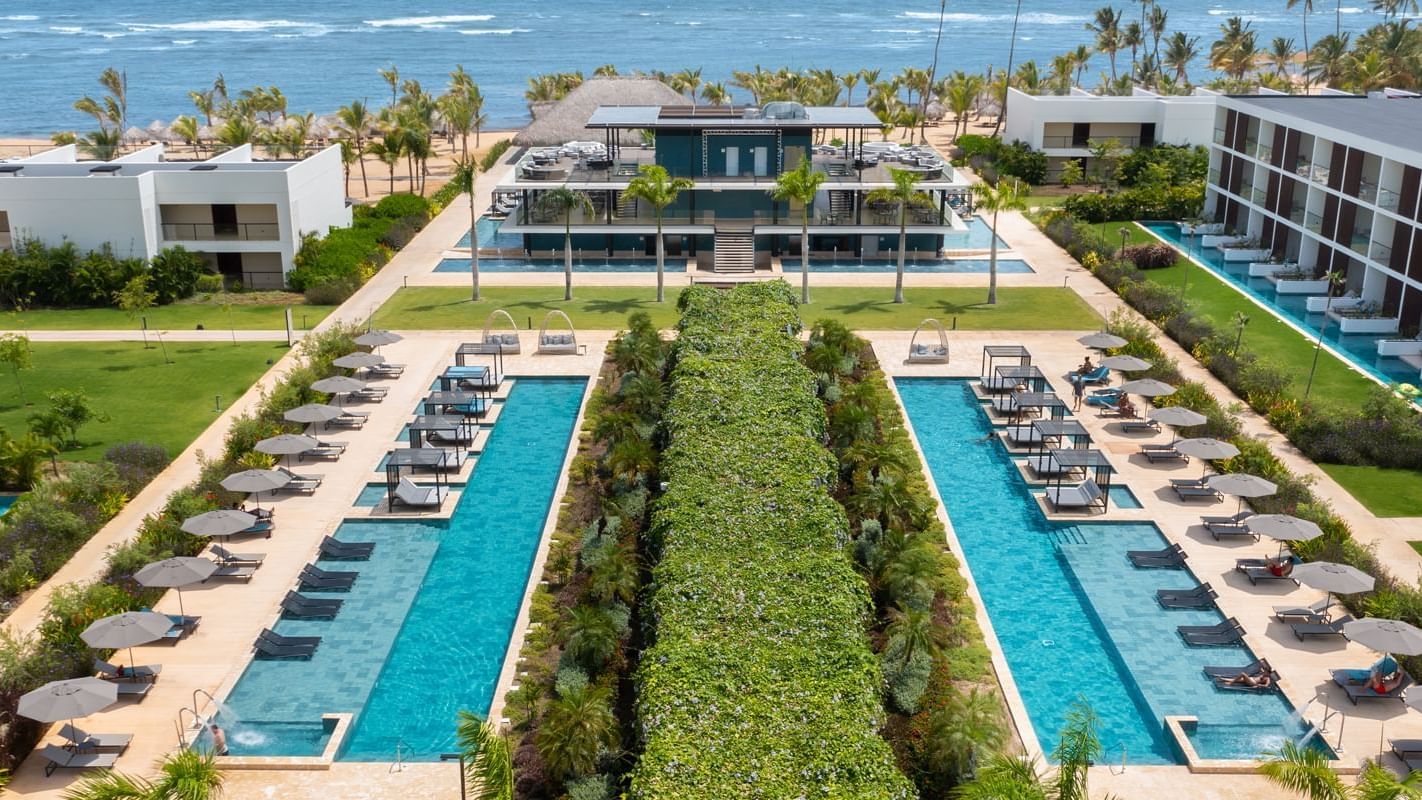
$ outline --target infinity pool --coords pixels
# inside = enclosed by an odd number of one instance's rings
[[[562,273],[566,267],[562,259],[481,258],[479,262],[480,271],[502,273],[519,272]],[[607,273],[656,272],[655,259],[610,259],[588,258],[575,261],[573,267],[575,273]],[[468,273],[470,269],[470,259],[442,259],[433,271],[437,273]],[[664,262],[664,271],[674,273],[685,273],[687,264],[685,260],[669,259]]]
[[[905,273],[958,273],[987,274],[990,270],[990,262],[986,259],[906,259]],[[810,273],[824,272],[835,273],[891,273],[896,271],[897,263],[894,259],[881,260],[831,259],[814,258],[810,259]],[[1035,272],[1025,261],[1017,259],[998,259],[997,266],[1000,274],[1029,274]],[[800,273],[800,260],[795,257],[784,257],[782,261],[782,270],[787,273]]]
[[[1247,262],[1225,262],[1220,249],[1200,247],[1197,239],[1193,242],[1180,234],[1178,224],[1173,222],[1143,223],[1146,228],[1188,255],[1205,264],[1214,275],[1243,290],[1250,296],[1261,301],[1275,313],[1307,331],[1310,338],[1315,338],[1324,319],[1323,313],[1307,313],[1305,295],[1279,295],[1267,279],[1249,277]],[[1378,339],[1396,338],[1396,334],[1388,336],[1354,334],[1344,335],[1335,321],[1330,320],[1323,339],[1355,366],[1386,382],[1417,383],[1418,369],[1400,359],[1378,356],[1376,346]]]
[[[222,716],[233,755],[315,755],[321,746],[320,715],[344,711],[355,715],[354,728],[339,758],[360,761],[433,760],[452,749],[456,712],[463,708],[487,714],[587,382],[581,378],[518,378],[450,521],[346,521],[335,533],[337,540],[377,542],[373,558],[362,562],[319,562],[327,570],[355,570],[361,574],[350,593],[310,593],[346,601],[334,620],[282,620],[274,627],[280,634],[324,637],[314,658],[308,661],[253,660],[227,699]]]
[[[1217,690],[1202,672],[1203,665],[1244,666],[1254,659],[1244,647],[1190,648],[1176,634],[1178,624],[1216,624],[1221,618],[1217,611],[1163,610],[1154,599],[1158,588],[1191,588],[1198,583],[1188,571],[1136,570],[1124,555],[1127,549],[1160,549],[1166,542],[1154,525],[1133,523],[1050,524],[1029,498],[1030,491],[997,438],[985,439],[992,427],[967,382],[961,379],[903,378],[894,380],[1039,740],[1048,754],[1054,749],[1068,709],[1080,697],[1099,715],[1105,763],[1172,764],[1181,758],[1164,734],[1163,717],[1177,715],[1197,716],[1201,723],[1192,741],[1203,758],[1248,759],[1303,732],[1288,702],[1278,693],[1260,694]]]
[[[480,217],[476,224],[479,235],[479,245],[481,249],[489,248],[500,249],[514,249],[523,247],[523,237],[518,234],[504,234],[500,232],[502,221],[486,215]],[[457,247],[469,248],[470,243],[470,237],[467,230],[458,242]]]

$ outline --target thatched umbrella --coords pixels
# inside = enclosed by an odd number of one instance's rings
[[[607,131],[586,128],[587,122],[597,108],[603,105],[627,105],[644,106],[685,105],[685,97],[656,79],[641,77],[594,77],[586,80],[561,100],[535,114],[534,120],[515,136],[514,144],[518,146],[560,146],[570,141],[581,140],[604,141]],[[635,130],[619,133],[621,144],[634,146],[640,143],[640,136]]]

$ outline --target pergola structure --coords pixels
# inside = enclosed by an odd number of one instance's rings
[[[491,374],[485,377],[485,381],[491,384],[490,390],[497,389],[504,377],[504,366],[503,361],[505,346],[500,343],[486,343],[468,342],[460,344],[455,353],[455,364],[457,368],[462,368],[480,365],[471,363],[471,358],[488,358]]]
[[[387,495],[387,508],[393,508],[397,490],[401,477],[419,470],[433,473],[436,487],[444,487],[447,492],[448,485],[447,472],[452,469],[457,469],[459,465],[451,463],[454,451],[437,448],[402,448],[391,451],[386,460],[385,468]]]
[[[1029,366],[1032,360],[1031,352],[1025,347],[1018,345],[987,345],[983,347],[980,375],[984,389],[991,391],[1009,391],[1016,386],[1016,381],[1003,385],[998,382],[995,367],[1008,365]]]
[[[1050,486],[1059,489],[1069,483],[1074,484],[1082,482],[1088,479],[1092,480],[1100,490],[1099,495],[1087,508],[1105,512],[1109,507],[1109,500],[1111,480],[1114,470],[1103,452],[1095,449],[1084,448],[1054,448],[1047,451],[1049,456],[1061,468],[1051,476]]]

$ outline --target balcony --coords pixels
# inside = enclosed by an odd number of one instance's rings
[[[1261,144],[1258,148],[1256,154],[1256,158],[1260,161],[1267,163],[1272,163],[1273,149],[1271,146]]]
[[[1323,235],[1322,216],[1312,213],[1307,213],[1305,216],[1304,226],[1306,230],[1319,235]]]
[[[1213,142],[1218,145],[1223,145],[1227,135],[1227,131],[1222,128],[1215,128],[1213,132]]]
[[[1376,241],[1371,244],[1367,254],[1372,260],[1382,264],[1391,264],[1392,252],[1392,247]]]
[[[1397,213],[1400,199],[1397,192],[1387,189],[1379,189],[1377,190],[1376,204],[1378,207],[1391,212]]]
[[[1367,256],[1370,248],[1370,232],[1366,230],[1355,230],[1352,231],[1349,243],[1350,249],[1360,255]]]
[[[1083,150],[1090,149],[1092,141],[1099,143],[1109,139],[1113,139],[1124,148],[1135,148],[1140,146],[1141,136],[1116,136],[1090,137],[1090,141],[1082,141],[1070,135],[1059,135],[1057,136],[1043,136],[1042,149],[1078,149]]]
[[[1304,225],[1304,221],[1306,212],[1305,207],[1301,206],[1293,206],[1288,213],[1288,219],[1295,224],[1300,226]]]
[[[1308,179],[1313,182],[1322,185],[1327,185],[1329,180],[1330,172],[1329,168],[1314,165],[1309,172]]]
[[[1208,185],[1218,186],[1220,182],[1220,170],[1217,168],[1213,168],[1209,170],[1208,177]]]
[[[1256,205],[1263,207],[1266,206],[1267,196],[1267,191],[1264,189],[1256,188],[1251,191],[1250,197],[1251,201]]]
[[[166,223],[161,225],[163,238],[168,241],[193,241],[216,242],[251,241],[276,241],[280,239],[279,226],[275,223]]]
[[[1399,328],[1399,319],[1383,312],[1379,303],[1372,301],[1365,301],[1352,308],[1331,308],[1327,313],[1328,317],[1339,322],[1341,332],[1347,334],[1387,334],[1396,333]]]

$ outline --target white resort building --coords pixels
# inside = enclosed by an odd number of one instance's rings
[[[167,247],[180,246],[202,254],[212,269],[252,289],[282,288],[303,235],[351,225],[352,213],[344,194],[343,168],[338,147],[332,146],[301,161],[255,161],[249,144],[202,161],[166,161],[161,143],[110,161],[79,161],[73,144],[28,157],[0,163],[0,249],[12,248],[17,240],[33,238],[54,246],[66,240],[87,251],[108,245],[119,256],[152,257]]]

